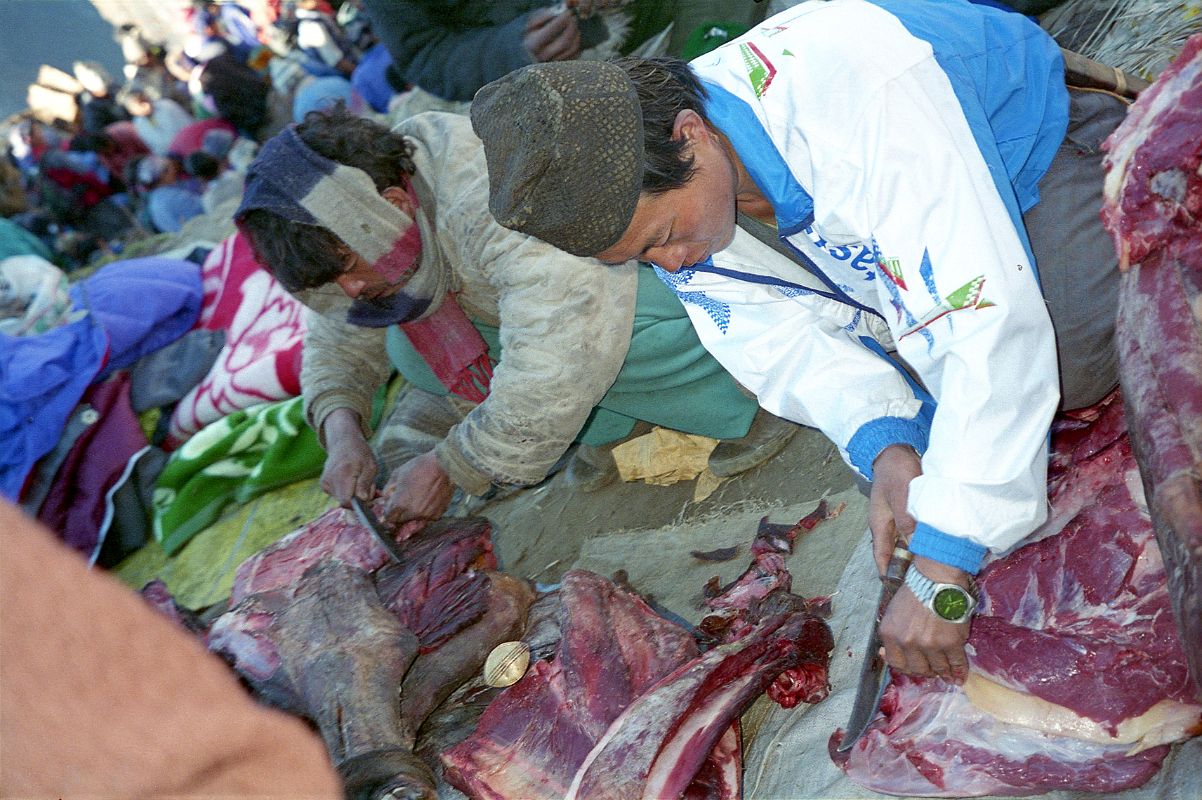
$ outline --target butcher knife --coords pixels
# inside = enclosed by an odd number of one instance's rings
[[[879,630],[881,620],[891,600],[902,582],[913,555],[904,544],[897,544],[894,549],[882,582],[877,610],[860,675],[856,697],[843,739],[835,751],[843,754],[850,750],[864,733],[877,712],[884,690],[890,679],[890,669],[880,653],[882,645]]]
[[[404,559],[402,552],[396,540],[383,526],[373,512],[369,503],[365,503],[357,496],[352,496],[351,503],[352,508],[360,521],[374,536],[396,562],[403,563]]]

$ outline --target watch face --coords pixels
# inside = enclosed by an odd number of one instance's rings
[[[943,588],[932,598],[933,609],[938,616],[946,620],[955,621],[962,619],[968,613],[969,607],[968,595],[960,588]]]

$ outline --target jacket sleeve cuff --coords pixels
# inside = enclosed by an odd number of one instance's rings
[[[878,418],[862,425],[853,435],[846,448],[851,464],[870,482],[873,478],[873,463],[877,457],[886,447],[897,444],[909,445],[921,456],[925,452],[928,442],[928,428],[920,419],[908,419],[892,416]]]
[[[492,487],[492,483],[489,477],[474,467],[450,441],[448,437],[439,442],[435,447],[436,456],[453,484],[461,488],[464,492],[476,496],[484,496]]]
[[[988,549],[965,538],[950,535],[923,523],[919,523],[910,541],[910,550],[914,554],[955,567],[976,576]]]

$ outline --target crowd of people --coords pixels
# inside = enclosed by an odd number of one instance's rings
[[[74,115],[17,114],[4,123],[7,139],[0,170],[4,237],[13,253],[32,246],[69,271],[105,254],[119,254],[130,240],[179,229],[186,221],[237,195],[240,180],[258,144],[307,111],[339,98],[355,113],[384,114],[398,94],[416,94],[411,110],[440,106],[462,111],[477,88],[517,67],[535,61],[615,55],[648,45],[666,51],[674,3],[575,2],[558,8],[540,0],[510,4],[465,2],[450,4],[385,0],[193,0],[185,9],[187,36],[176,47],[150,40],[135,23],[123,24],[116,34],[126,64],[119,79],[94,62],[75,62]],[[740,31],[763,14],[763,3],[712,0],[682,4],[685,25],[707,20],[733,20],[711,30],[710,46]]]
[[[74,114],[46,115],[30,110],[7,119],[5,152],[2,160],[5,255],[31,248],[69,271],[109,254],[120,254],[129,243],[151,234],[176,232],[190,219],[240,195],[240,179],[260,142],[287,123],[294,103],[299,114],[331,97],[359,98],[350,81],[361,56],[375,41],[358,2],[343,3],[337,11],[323,0],[272,0],[253,13],[238,3],[197,0],[186,8],[188,36],[176,49],[148,39],[135,23],[123,25],[115,32],[126,64],[119,80],[95,62],[76,62],[73,70],[78,90],[74,97]]]

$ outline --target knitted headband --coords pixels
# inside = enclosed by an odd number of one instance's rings
[[[393,285],[406,284],[406,293],[430,299],[434,285],[427,287],[418,268],[421,249],[421,232],[414,220],[379,194],[372,179],[363,170],[334,162],[308,147],[293,128],[289,127],[265,144],[248,171],[243,198],[234,218],[240,220],[246,212],[257,209],[268,211],[290,221],[325,228],[371,265],[378,274]],[[431,285],[437,281],[436,276],[429,276]]]

